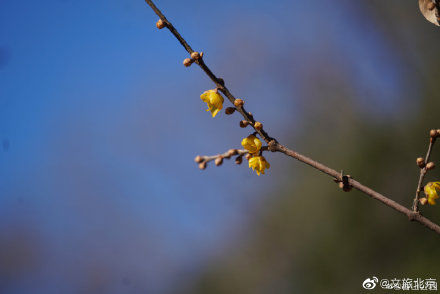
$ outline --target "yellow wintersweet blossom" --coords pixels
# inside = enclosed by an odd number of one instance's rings
[[[440,182],[430,182],[424,187],[424,191],[430,205],[434,205],[436,204],[435,199],[437,199],[439,198],[440,190]]]
[[[251,168],[255,171],[256,171],[259,177],[260,174],[264,174],[265,169],[269,169],[270,167],[270,165],[263,156],[255,156],[249,159],[249,168]]]
[[[207,103],[208,107],[209,108],[205,111],[210,111],[212,115],[212,117],[215,117],[220,110],[221,110],[223,106],[224,98],[215,90],[209,90],[202,93],[200,97],[203,101]]]
[[[243,139],[241,143],[244,148],[250,152],[248,153],[254,154],[258,153],[260,150],[262,146],[262,142],[254,135],[251,135]]]

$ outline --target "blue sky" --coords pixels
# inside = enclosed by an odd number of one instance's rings
[[[75,293],[92,285],[93,280],[111,280],[114,285],[107,293],[158,291],[166,289],[171,278],[180,283],[187,280],[207,258],[219,254],[247,229],[246,224],[260,202],[277,184],[274,178],[283,177],[279,159],[273,158],[272,171],[265,177],[256,177],[246,166],[236,167],[231,164],[201,172],[193,162],[194,155],[222,152],[239,144],[246,131],[236,128],[237,121],[226,120],[222,114],[211,120],[198,96],[213,85],[196,67],[184,68],[181,63],[187,54],[167,31],[154,28],[157,18],[143,1],[6,1],[0,2],[0,138],[3,148],[0,153],[0,231],[4,238],[15,238],[16,232],[26,240],[29,248],[24,250],[32,257],[32,265],[6,279],[0,286],[9,293]],[[246,97],[251,111],[259,114],[278,135],[290,138],[288,122],[300,120],[304,80],[313,74],[308,64],[317,62],[338,68],[355,84],[360,108],[368,107],[374,98],[382,104],[377,115],[389,114],[405,91],[404,68],[394,54],[392,47],[359,7],[336,1],[226,1],[216,1],[155,1],[195,49],[205,51],[206,61],[227,83],[238,97]]]

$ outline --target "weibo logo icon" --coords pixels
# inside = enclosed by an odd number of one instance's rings
[[[375,288],[377,283],[378,283],[378,279],[379,278],[375,277],[370,278],[372,279],[368,278],[362,283],[363,288],[369,290],[371,290]]]

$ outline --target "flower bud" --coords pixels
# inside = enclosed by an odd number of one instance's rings
[[[199,52],[192,52],[190,56],[191,56],[191,59],[196,60],[197,60],[201,57]]]
[[[437,130],[433,129],[430,131],[430,136],[431,138],[435,138],[438,137],[438,133]]]
[[[241,99],[236,99],[234,102],[234,106],[238,108],[243,106],[244,105],[244,101]]]
[[[231,107],[227,107],[225,110],[225,114],[230,115],[234,113],[236,109],[237,108]]]
[[[246,128],[249,124],[249,122],[245,120],[241,120],[243,121],[240,121],[240,127],[242,128]]]
[[[197,163],[202,163],[200,162],[204,161],[203,157],[202,157],[198,155],[198,156],[195,157],[194,161]]]
[[[420,158],[417,158],[416,162],[417,164],[420,168],[424,168],[425,166],[425,161],[422,157],[418,157]]]
[[[258,122],[255,122],[254,127],[257,131],[260,131],[263,127],[262,123]]]
[[[166,26],[164,21],[161,19],[159,19],[156,24],[156,27],[159,29],[161,29],[165,27]]]
[[[346,192],[350,192],[352,190],[352,186],[348,185],[346,185],[343,187],[343,191]]]
[[[183,63],[185,67],[189,67],[193,62],[193,60],[189,58],[185,58],[187,59],[184,59]]]
[[[351,186],[348,184],[344,184],[344,182],[339,182],[339,188],[340,188],[345,192],[350,192],[352,190],[352,186]]]
[[[220,156],[219,157],[215,159],[215,164],[216,166],[220,166],[223,162],[223,158],[224,157]]]
[[[242,163],[242,156],[237,156],[235,160],[235,162],[238,166],[239,165]]]
[[[206,169],[207,164],[206,161],[204,161],[199,164],[199,169],[203,170]]]
[[[428,202],[427,198],[424,197],[424,198],[419,199],[420,204],[422,205],[426,205],[427,201]]]
[[[229,156],[233,156],[238,154],[238,150],[236,149],[229,149],[231,150],[227,150],[229,151],[227,152]]]
[[[434,162],[430,162],[426,164],[426,168],[427,170],[431,170],[435,168],[435,163]]]

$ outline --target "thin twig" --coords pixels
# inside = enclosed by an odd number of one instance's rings
[[[440,235],[440,226],[419,214],[405,207],[351,178],[349,178],[349,184],[356,189],[407,216],[412,221],[416,221]],[[310,158],[300,154],[280,144],[274,139],[269,136],[264,130],[256,130],[263,140],[264,139],[268,144],[268,150],[275,152],[280,152],[312,167],[334,178],[338,181],[343,181],[343,175],[339,172],[328,167]],[[226,87],[222,79],[217,78],[204,62],[201,58],[195,61],[215,84],[218,89],[234,104],[235,98]],[[190,54],[194,52],[192,49],[171,23],[166,18],[151,0],[145,0],[146,2],[154,11],[166,24],[167,27],[171,32],[174,35]],[[255,122],[254,117],[242,108],[236,110],[238,110],[244,118],[250,122],[253,126]]]
[[[425,166],[420,169],[420,175],[419,179],[415,196],[412,207],[414,212],[418,212],[419,199],[422,188],[423,182],[426,174],[428,170],[427,167],[432,151],[434,144],[436,140],[436,137],[431,137],[430,140],[427,153],[424,160],[425,164]]]
[[[209,155],[202,156],[200,155],[196,156],[195,161],[197,163],[205,162],[207,163],[211,161],[215,160],[219,158],[224,158],[228,159],[234,156],[241,157],[246,156],[249,152],[250,151],[243,149],[231,149],[221,154],[212,155],[208,156]],[[268,146],[265,146],[261,147],[260,152],[261,153],[268,150],[269,148]]]
[[[200,156],[201,160],[208,162],[215,160],[218,158],[224,158],[228,159],[235,155],[240,156],[246,155],[248,152],[247,150],[241,149],[240,150],[236,150],[236,154],[232,154],[228,151],[222,154],[213,155],[211,156]]]

